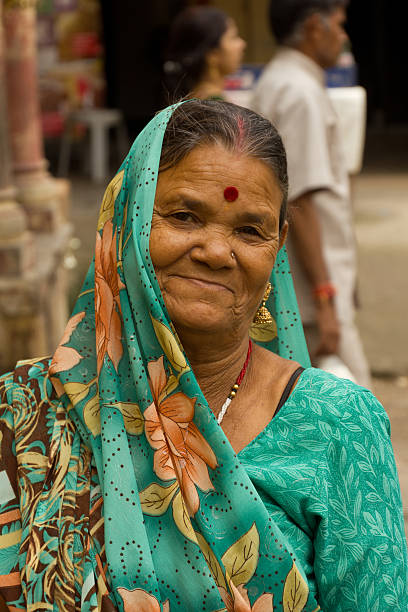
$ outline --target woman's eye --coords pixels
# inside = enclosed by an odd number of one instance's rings
[[[260,232],[254,227],[252,226],[246,226],[239,228],[238,231],[240,233],[246,234],[254,236],[261,236]]]
[[[177,212],[170,215],[174,218],[180,221],[193,221],[194,219],[192,215],[190,213],[186,212]]]

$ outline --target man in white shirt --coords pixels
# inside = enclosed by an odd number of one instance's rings
[[[344,28],[346,0],[270,0],[270,23],[279,47],[272,61],[267,65],[256,86],[251,104],[253,109],[270,119],[280,132],[287,152],[289,177],[289,199],[292,213],[288,251],[304,327],[312,359],[327,355],[337,354],[350,370],[357,382],[365,386],[370,384],[369,370],[354,319],[354,301],[356,273],[355,248],[348,177],[338,130],[337,117],[326,91],[324,70],[334,65],[347,38]]]

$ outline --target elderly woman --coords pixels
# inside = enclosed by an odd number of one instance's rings
[[[399,489],[385,412],[369,391],[309,366],[283,243],[287,232],[285,213],[287,186],[285,154],[279,136],[269,122],[248,110],[221,102],[192,100],[159,113],[141,133],[105,194],[98,223],[95,255],[62,341],[52,358],[26,361],[2,379],[0,514],[0,588],[10,610],[240,611],[378,611],[407,609],[407,556]]]
[[[200,98],[222,99],[224,95],[224,82],[226,76],[237,71],[241,63],[246,42],[240,37],[234,20],[223,11],[216,7],[208,6],[192,6],[182,11],[178,14],[171,27],[164,66],[165,87],[172,100],[179,97],[188,95]]]

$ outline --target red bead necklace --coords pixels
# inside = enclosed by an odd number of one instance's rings
[[[244,377],[247,369],[252,351],[252,342],[253,341],[249,340],[247,355],[245,361],[241,370],[237,378],[235,383],[232,388],[217,417],[218,424],[222,424],[221,423],[232,400],[235,396]]]

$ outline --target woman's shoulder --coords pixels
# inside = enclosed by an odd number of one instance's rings
[[[360,462],[360,454],[366,456],[365,448],[380,448],[382,457],[390,456],[390,428],[388,416],[380,403],[370,391],[348,380],[339,378],[322,370],[309,367],[304,369],[287,400],[265,429],[244,449],[243,455],[265,462],[265,458],[275,461],[281,461],[285,464],[292,459],[295,464],[302,466],[312,478],[319,466],[333,467],[335,472],[338,457],[349,456]]]
[[[304,458],[307,450],[322,457],[321,453],[328,452],[330,445],[352,445],[357,438],[376,431],[383,437],[389,437],[389,420],[382,406],[370,391],[348,380],[339,378],[322,370],[307,366],[300,374],[285,402],[280,407],[264,430],[247,446],[276,454],[280,448],[285,455],[290,445],[294,454],[299,454]],[[293,373],[296,371],[296,364],[290,362]],[[285,376],[285,382],[289,380],[288,370]],[[286,365],[276,361],[283,369]],[[272,376],[276,382],[276,371]]]
[[[370,401],[377,402],[376,398],[370,390],[348,379],[339,377],[324,370],[313,367],[306,367],[299,379],[297,387],[301,390],[304,396],[310,398],[319,398],[323,401],[335,403],[343,403],[354,400],[356,398],[364,398]]]
[[[350,431],[360,432],[361,428],[372,430],[373,426],[379,425],[389,431],[389,420],[385,410],[381,404],[371,391],[347,379],[340,378],[320,369],[309,367],[303,371],[289,400],[293,400],[287,405],[301,407],[305,417],[308,416],[315,420],[323,420],[328,423],[343,427]]]
[[[341,378],[324,370],[313,367],[306,367],[302,373],[297,386],[305,396],[312,398],[320,397],[323,400],[335,402],[343,402],[348,400],[352,400],[357,397],[364,397],[377,402],[375,397],[371,391],[346,378]]]

